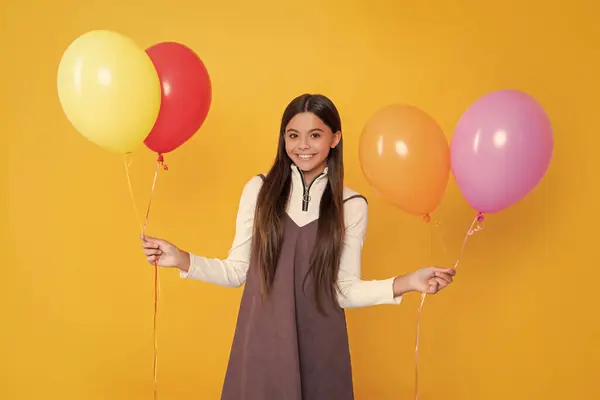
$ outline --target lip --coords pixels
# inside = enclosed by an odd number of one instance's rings
[[[308,161],[312,159],[315,155],[316,154],[296,154],[296,157],[302,161]]]

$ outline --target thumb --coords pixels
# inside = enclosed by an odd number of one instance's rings
[[[162,239],[157,238],[145,235],[143,235],[141,236],[142,240],[143,240],[153,244],[162,245],[163,245],[167,242]]]
[[[442,268],[434,267],[433,270],[433,272],[439,272],[446,273],[452,276],[453,276],[456,274],[456,270],[453,268]]]

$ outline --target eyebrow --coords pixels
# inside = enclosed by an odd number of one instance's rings
[[[325,132],[321,129],[319,128],[315,128],[311,130],[310,129],[309,133],[316,132]],[[300,133],[298,130],[291,128],[287,130],[288,134],[289,132]]]

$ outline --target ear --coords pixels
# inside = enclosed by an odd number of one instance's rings
[[[332,149],[336,147],[339,143],[341,139],[341,135],[342,135],[341,131],[339,131],[333,134],[333,141],[331,145],[331,147]]]

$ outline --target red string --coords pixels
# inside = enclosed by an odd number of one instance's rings
[[[157,260],[154,261],[154,295],[153,330],[153,396],[154,400],[158,400],[157,381],[157,363],[158,359],[157,354],[157,332],[158,310],[160,288],[159,275],[159,269]],[[140,223],[143,237],[145,235],[148,224],[152,200],[158,176],[159,171],[161,167],[167,172],[168,168],[164,162],[164,158],[162,154],[158,154],[150,195],[143,224]],[[126,172],[131,196],[136,214],[139,220],[137,208],[133,193],[129,171],[130,162],[128,162],[126,155],[125,164]]]
[[[416,338],[415,349],[415,356],[414,360],[415,366],[415,400],[418,400],[419,371],[418,367],[419,355],[419,345],[420,329],[422,310],[427,293],[423,292],[421,297],[421,301],[418,309],[417,316]],[[472,222],[464,237],[460,250],[459,255],[452,269],[457,269],[464,252],[465,247],[470,236],[483,229],[484,216],[479,212]]]
[[[157,163],[164,168],[165,171],[168,170],[168,166],[165,164],[164,163],[164,158],[162,154],[160,152],[158,155]]]
[[[158,400],[157,383],[157,360],[158,362],[157,351],[158,346],[157,339],[157,330],[158,310],[159,294],[160,290],[159,283],[159,268],[156,258],[154,264],[154,304],[153,327],[153,340],[154,344],[153,361],[153,396],[154,400]],[[150,197],[147,208],[143,231],[142,234],[145,235],[149,217],[153,195],[160,167],[162,166],[165,171],[169,169],[164,163],[164,158],[162,154],[158,154],[157,162],[153,179]]]

